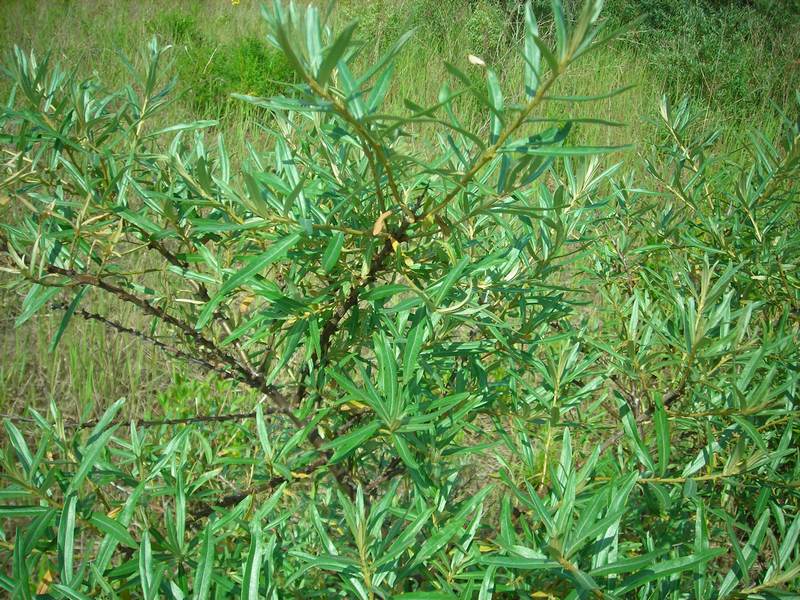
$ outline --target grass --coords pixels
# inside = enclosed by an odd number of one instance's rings
[[[161,3],[108,0],[93,2],[6,0],[0,7],[0,45],[7,53],[14,44],[52,57],[87,78],[96,74],[111,88],[123,85],[129,76],[118,54],[129,56],[137,67],[141,64],[144,41],[153,36],[173,45],[171,54],[182,95],[163,118],[172,122],[216,117],[233,160],[244,154],[246,145],[265,143],[257,124],[265,115],[228,97],[233,91],[263,96],[281,92],[292,75],[285,59],[261,41],[263,35],[258,2]],[[625,37],[580,61],[556,95],[591,95],[635,83],[634,89],[591,105],[593,113],[626,124],[616,128],[583,126],[575,142],[606,145],[634,144],[628,153],[641,154],[655,140],[651,121],[661,94],[693,94],[702,108],[705,124],[723,128],[722,145],[734,153],[747,125],[770,129],[777,123],[771,106],[788,97],[798,80],[798,66],[789,49],[800,45],[800,27],[775,33],[775,9],[768,11],[738,7],[725,19],[721,12],[701,13],[697,3],[685,2],[686,17],[677,8],[661,15],[658,10]],[[108,332],[100,323],[73,323],[56,354],[44,351],[60,321],[59,314],[39,316],[18,330],[13,328],[13,314],[19,300],[12,289],[0,294],[4,317],[0,325],[0,351],[9,359],[0,364],[0,411],[11,413],[54,397],[73,416],[95,414],[110,398],[129,397],[128,410],[149,412],[154,393],[168,389],[187,370],[132,338]],[[449,62],[464,70],[481,85],[483,70],[468,63],[467,54],[480,55],[505,83],[520,81],[523,65],[517,50],[517,7],[509,2],[434,0],[341,0],[334,17],[339,21],[361,20],[362,61],[373,62],[404,30],[417,27],[416,40],[399,59],[387,106],[400,112],[407,97],[423,104],[434,102],[443,82],[454,82],[443,63]],[[612,21],[620,22],[634,18],[642,10],[634,3],[617,0],[608,3]],[[459,106],[467,122],[488,127],[488,120],[476,101],[468,99]],[[575,106],[550,101],[541,116],[556,119]],[[624,153],[607,159],[631,164]],[[540,28],[547,33],[552,25],[544,19]],[[417,143],[429,143],[421,130]]]

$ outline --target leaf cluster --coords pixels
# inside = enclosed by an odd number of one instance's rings
[[[609,126],[601,119],[542,120],[544,102],[591,102],[594,98],[554,96],[551,89],[580,57],[606,41],[599,0],[589,0],[571,23],[553,1],[554,44],[543,42],[531,6],[525,10],[524,89],[514,96],[489,68],[481,88],[456,65],[447,65],[460,89],[443,86],[433,107],[407,102],[405,114],[384,113],[396,56],[414,39],[409,33],[361,72],[354,23],[334,32],[319,9],[277,2],[264,10],[269,42],[282,52],[296,74],[292,95],[270,98],[238,96],[272,115],[246,156],[232,158],[210,120],[156,127],[174,85],[160,76],[165,50],[151,43],[147,70],[120,91],[109,91],[17,50],[8,68],[15,89],[0,118],[5,164],[1,188],[8,199],[0,223],[3,264],[21,298],[18,325],[60,300],[64,315],[52,346],[75,318],[97,320],[195,367],[258,392],[260,401],[246,412],[122,423],[118,400],[95,422],[65,420],[58,406],[6,422],[0,513],[9,568],[0,585],[12,597],[278,597],[435,598],[553,597],[661,598],[792,597],[800,575],[796,424],[798,375],[797,178],[800,167],[800,128],[789,117],[780,140],[754,133],[745,161],[715,156],[715,134],[698,133],[690,103],[661,103],[662,140],[644,160],[650,179],[640,185],[599,158],[620,148],[575,146],[568,135],[577,126]],[[86,309],[101,295],[136,310],[138,325]],[[460,121],[457,103],[466,96],[484,107],[484,128]]]

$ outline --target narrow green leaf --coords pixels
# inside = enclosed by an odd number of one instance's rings
[[[353,35],[357,26],[357,22],[353,21],[344,28],[327,50],[316,77],[317,82],[323,87],[325,87],[335,66],[341,61],[350,44]]]
[[[464,503],[458,513],[454,516],[443,526],[434,531],[417,550],[412,560],[406,568],[411,569],[423,563],[443,547],[460,531],[471,512],[475,509],[492,490],[494,486],[488,485],[483,488],[468,501]]]
[[[433,299],[435,304],[438,306],[442,304],[450,290],[459,278],[470,261],[469,257],[465,256],[458,261],[441,281],[436,284],[435,283],[436,293]]]
[[[415,460],[406,441],[405,440],[402,435],[394,433],[392,437],[396,451],[401,459],[411,470],[419,470],[419,465]]]
[[[263,547],[261,531],[254,521],[251,528],[251,543],[249,552],[244,567],[243,577],[240,600],[259,600],[259,581],[260,577]]]
[[[490,565],[486,570],[482,581],[478,596],[478,600],[492,600],[494,588],[495,589],[496,565]]]
[[[200,120],[195,122],[185,123],[179,123],[148,133],[143,137],[144,139],[157,137],[169,133],[177,133],[185,131],[189,131],[208,128],[217,126],[220,123],[216,120]]]
[[[89,520],[97,529],[113,538],[119,543],[129,548],[136,549],[138,545],[133,537],[125,526],[117,520],[102,513],[93,513]]]
[[[88,474],[97,464],[97,459],[116,430],[116,426],[104,432],[87,447],[83,455],[77,471],[73,476],[65,494],[69,495],[77,492]]]
[[[322,258],[322,265],[323,269],[326,273],[330,273],[333,269],[337,262],[344,242],[344,234],[341,232],[334,232],[326,248]]]
[[[204,531],[202,539],[201,547],[194,580],[194,600],[206,600],[209,596],[213,572],[213,562],[215,550],[215,541],[211,525],[207,526]]]
[[[400,556],[415,544],[417,535],[428,522],[434,511],[432,508],[427,508],[421,512],[412,522],[403,529],[401,534],[396,538],[388,549],[377,558],[376,562],[376,566],[380,567],[393,561]]]
[[[489,95],[489,104],[491,108],[491,132],[490,143],[494,144],[498,139],[503,127],[503,122],[502,118],[504,106],[502,91],[496,73],[491,69],[487,69],[487,84]]]
[[[761,516],[752,531],[749,540],[741,553],[741,557],[726,575],[718,589],[718,597],[723,598],[730,594],[735,588],[737,584],[748,577],[748,573],[759,554],[763,540],[767,530],[767,525],[770,519],[770,511],[765,511]]]
[[[620,417],[622,421],[624,431],[632,443],[635,452],[640,462],[652,472],[656,471],[653,461],[639,434],[637,426],[631,409],[624,401],[620,399],[619,403],[620,411]]]
[[[308,328],[308,320],[303,320],[295,323],[286,334],[284,345],[281,352],[280,359],[267,377],[267,384],[271,385],[286,365],[291,359]]]
[[[765,452],[769,452],[765,441],[759,431],[747,417],[735,415],[732,418],[739,426],[744,433],[754,442],[757,447]]]
[[[338,437],[324,445],[323,448],[328,449],[334,449],[334,453],[328,464],[334,464],[340,461],[347,456],[356,448],[360,446],[370,439],[381,426],[381,422],[376,420],[353,431],[343,436]]]
[[[403,371],[402,382],[403,386],[408,385],[416,376],[420,371],[420,366],[417,362],[418,357],[427,332],[427,315],[425,307],[417,310],[414,316],[414,321],[407,335],[403,356]]]
[[[800,515],[797,515],[794,520],[784,536],[784,537],[779,550],[779,568],[782,568],[789,560],[793,551],[797,548],[797,541],[800,536]]]
[[[144,531],[139,552],[138,568],[143,597],[148,600],[154,597],[155,592],[154,587],[155,580],[153,568],[152,552],[150,538],[148,531]]]
[[[12,571],[14,581],[14,590],[11,597],[15,599],[31,600],[30,583],[30,577],[27,562],[28,557],[24,553],[24,546],[21,529],[16,528],[13,550]]]
[[[488,556],[481,559],[481,564],[492,565],[509,569],[534,570],[560,569],[561,565],[556,561],[545,558],[532,558],[505,556]]]
[[[93,428],[88,439],[89,444],[94,442],[112,423],[114,419],[126,402],[125,398],[120,398],[110,405],[106,410]]]
[[[551,4],[556,30],[556,46],[559,57],[559,59],[564,60],[567,48],[567,27],[561,0],[551,0]]]
[[[538,90],[540,69],[541,53],[538,46],[535,41],[538,36],[538,25],[532,7],[530,0],[525,3],[525,34],[523,56],[525,61],[524,80],[526,98],[530,100],[534,98]]]
[[[4,424],[9,440],[25,473],[29,478],[32,476],[31,469],[33,461],[32,455],[23,435],[10,419],[5,419]]]
[[[183,551],[185,543],[186,519],[186,492],[183,471],[180,466],[176,476],[175,490],[175,531],[178,547]]]
[[[263,450],[268,461],[271,461],[274,455],[274,450],[270,441],[264,418],[261,404],[256,405],[256,425],[258,437]]]
[[[66,598],[73,600],[91,600],[90,597],[66,585],[59,583],[55,583],[50,586],[50,590],[56,591],[61,594]]]
[[[654,416],[654,420],[658,451],[658,471],[661,476],[665,476],[669,463],[671,443],[668,416],[660,398],[657,398]]]
[[[438,591],[418,591],[414,592],[410,592],[392,596],[393,600],[458,600],[459,596],[451,593]]]
[[[74,540],[77,496],[71,495],[66,499],[59,523],[58,536],[59,561],[61,568],[61,581],[67,584],[72,581],[73,575]]]
[[[651,564],[647,566],[640,572],[625,579],[619,587],[615,589],[615,593],[623,594],[654,581],[665,579],[682,572],[693,569],[698,565],[703,564],[725,553],[725,549],[715,548],[698,554],[694,554]]]
[[[665,551],[656,551],[644,554],[620,559],[614,562],[592,570],[589,573],[594,577],[607,577],[611,575],[616,575],[644,569],[655,563],[657,559],[663,555]]]
[[[57,329],[51,341],[49,348],[50,353],[54,352],[60,341],[78,305],[88,290],[88,285],[80,289],[74,297],[67,308]]]
[[[503,147],[501,151],[505,152],[509,151],[514,152],[518,152],[534,156],[559,157],[586,156],[590,156],[610,153],[625,150],[631,148],[631,146],[541,146],[537,147],[521,145]]]
[[[15,320],[15,327],[18,327],[27,321],[43,307],[46,303],[60,292],[62,288],[55,286],[42,286],[38,284],[33,284],[22,303],[22,311]]]
[[[397,365],[394,350],[389,344],[387,337],[385,335],[376,333],[373,337],[373,342],[378,364],[380,383],[380,390],[387,405],[390,419],[394,420],[399,419],[402,413],[402,398],[398,386]]]
[[[217,307],[228,293],[248,282],[251,278],[271,264],[278,260],[300,240],[300,234],[294,233],[272,244],[266,252],[250,260],[246,266],[227,279],[216,295],[206,303],[198,318],[196,328],[200,329],[208,323]]]
[[[537,35],[532,37],[533,41],[540,53],[540,56],[544,58],[552,72],[557,72],[559,69],[559,61],[544,41]]]

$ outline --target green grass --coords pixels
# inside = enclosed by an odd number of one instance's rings
[[[677,0],[673,3],[654,3],[649,18],[619,40],[581,60],[555,94],[590,96],[634,83],[632,90],[593,104],[591,113],[625,125],[617,128],[584,126],[576,133],[576,142],[606,145],[633,145],[628,152],[608,157],[609,161],[623,160],[624,168],[641,169],[641,161],[627,159],[643,152],[654,140],[653,116],[662,93],[695,95],[705,126],[724,129],[720,144],[734,153],[749,127],[776,128],[774,104],[781,106],[798,83],[798,66],[790,49],[800,45],[800,28],[789,27],[795,17],[774,8],[745,7],[710,9],[696,2]],[[246,144],[266,144],[257,124],[269,116],[229,97],[232,92],[260,95],[280,93],[292,76],[286,60],[264,42],[258,2],[192,2],[185,0],[169,3],[102,0],[94,2],[7,0],[0,7],[0,45],[7,53],[14,44],[45,54],[86,78],[97,74],[109,88],[121,87],[129,78],[119,52],[141,67],[145,40],[153,36],[173,46],[170,55],[182,95],[162,119],[172,122],[217,118],[233,161],[245,155]],[[466,61],[468,53],[482,57],[508,88],[521,89],[522,61],[518,53],[519,7],[513,2],[442,0],[343,0],[337,5],[336,22],[360,20],[361,62],[373,62],[404,31],[416,27],[415,38],[399,59],[386,107],[400,112],[407,97],[421,104],[434,103],[443,81],[455,85],[443,62],[459,66],[482,87],[484,72]],[[40,316],[16,330],[9,315],[0,323],[0,349],[11,358],[0,365],[0,410],[9,413],[56,396],[75,415],[94,413],[110,398],[127,396],[144,410],[154,391],[163,389],[185,365],[165,363],[165,356],[96,323],[74,323],[56,354],[44,352],[61,316]],[[625,0],[611,0],[606,11],[614,25],[635,18],[647,6]],[[466,123],[487,128],[488,119],[478,103],[468,97],[457,106]],[[581,110],[572,103],[549,102],[540,117],[555,118]],[[6,316],[20,300],[12,289],[1,293]],[[552,24],[544,17],[541,30],[549,35]],[[428,143],[424,129],[414,143]],[[5,79],[0,89],[8,91]]]

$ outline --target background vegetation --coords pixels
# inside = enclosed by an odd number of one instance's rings
[[[798,114],[800,13],[795,2],[607,1],[603,14],[608,30],[643,17],[616,39],[585,54],[549,93],[566,100],[536,104],[536,118],[571,124],[568,140],[543,130],[552,161],[513,198],[525,207],[471,210],[461,197],[431,222],[431,244],[402,240],[392,215],[385,226],[404,246],[394,266],[370,281],[371,258],[382,251],[352,233],[377,229],[383,211],[365,198],[356,158],[346,188],[355,213],[334,218],[343,235],[310,236],[272,267],[268,278],[292,299],[323,307],[315,326],[303,307],[283,306],[275,331],[238,329],[277,300],[264,281],[240,279],[241,291],[224,300],[233,326],[209,331],[214,344],[230,345],[231,329],[245,336],[246,365],[271,345],[284,357],[259,369],[267,384],[198,363],[196,341],[166,330],[117,294],[90,293],[70,309],[74,294],[44,295],[20,277],[40,254],[20,223],[47,223],[48,210],[20,208],[23,187],[11,177],[16,151],[31,152],[19,131],[42,127],[18,84],[36,69],[10,52],[14,45],[63,64],[96,97],[132,84],[134,95],[118,104],[135,125],[142,102],[176,74],[175,101],[148,115],[145,132],[215,118],[216,124],[187,125],[178,145],[173,130],[136,144],[143,188],[225,199],[236,219],[265,218],[271,225],[264,237],[217,227],[229,217],[210,212],[196,241],[167,248],[206,270],[206,279],[167,284],[144,271],[163,269],[164,255],[139,258],[140,280],[114,273],[136,293],[193,322],[203,307],[171,303],[199,281],[221,290],[251,257],[293,234],[275,206],[262,214],[245,200],[258,196],[245,174],[274,172],[291,183],[273,131],[295,143],[309,198],[324,187],[326,166],[313,169],[322,141],[339,149],[336,127],[355,126],[340,115],[331,117],[332,137],[313,139],[269,106],[232,97],[307,94],[303,71],[264,37],[281,19],[265,24],[255,3],[42,2],[11,0],[0,6],[0,34],[9,56],[2,91],[14,95],[2,117],[7,165],[2,193],[4,263],[0,341],[0,410],[5,413],[2,589],[19,597],[135,596],[340,594],[346,597],[710,597],[773,597],[798,593],[798,468],[796,436],[798,357]],[[335,30],[358,18],[350,69],[365,72],[411,27],[416,34],[397,57],[381,113],[407,115],[440,101],[441,83],[474,89],[451,103],[460,128],[488,141],[496,135],[494,71],[509,114],[525,101],[524,5],[508,1],[418,0],[363,2],[341,1],[331,17]],[[398,140],[371,122],[382,145],[431,167],[396,166],[401,188],[416,197],[446,198],[446,167],[429,162],[454,150],[437,146],[439,132],[417,119]],[[365,277],[369,280],[342,337],[331,337],[336,375],[317,365],[325,319]],[[549,2],[533,2],[542,40],[556,47],[559,30]],[[269,414],[273,389],[308,397],[289,418]],[[164,48],[157,88],[131,79],[152,65],[151,36]],[[402,425],[393,425],[386,374],[401,381]],[[499,174],[489,163],[483,181],[463,196],[484,200]],[[41,180],[25,192],[41,200],[61,197],[58,184]],[[107,148],[120,159],[136,129],[121,127]],[[200,246],[225,249],[218,274],[196,254]],[[263,177],[256,182],[287,202],[297,200],[288,185]],[[485,272],[494,316],[471,291]],[[402,296],[415,286],[432,295],[422,309]],[[60,139],[44,135],[35,142],[57,157]],[[566,23],[578,22],[580,3],[563,2]],[[482,154],[469,139],[457,138],[470,161]],[[149,156],[179,156],[187,173]],[[142,240],[141,223],[127,221],[125,235]],[[55,159],[53,170],[66,183],[75,175]],[[302,230],[305,217],[299,204],[289,212]],[[384,175],[372,188],[391,193]],[[77,103],[65,79],[62,98]],[[201,414],[221,421],[182,422]]]
[[[704,128],[721,130],[719,145],[723,152],[735,152],[751,127],[773,133],[780,123],[773,106],[789,106],[800,81],[797,51],[800,17],[794,0],[739,2],[685,0],[642,2],[608,1],[603,14],[617,26],[644,15],[646,19],[618,40],[575,65],[566,87],[590,95],[625,85],[636,85],[628,93],[595,105],[604,118],[625,123],[626,128],[577,132],[603,144],[634,144],[635,150],[625,155],[626,169],[642,169],[642,162],[633,158],[655,141],[655,127],[651,126],[662,92],[674,98],[690,95]],[[43,53],[47,50],[82,77],[98,74],[110,89],[120,87],[128,75],[117,53],[122,52],[141,68],[143,41],[154,35],[173,48],[168,57],[173,62],[181,98],[162,116],[166,122],[218,117],[232,155],[241,155],[246,142],[260,143],[251,108],[228,97],[230,91],[264,95],[281,89],[277,83],[294,77],[279,52],[264,43],[258,2],[145,2],[102,0],[96,2],[7,0],[0,11],[0,32],[7,51],[15,44]],[[433,101],[443,78],[448,78],[443,61],[464,65],[467,50],[493,63],[501,78],[514,78],[521,66],[511,41],[519,28],[521,2],[403,0],[396,2],[341,0],[334,15],[341,23],[357,17],[362,24],[358,34],[370,49],[363,60],[373,59],[404,31],[416,27],[415,44],[400,57],[388,103],[397,108],[405,97]],[[7,413],[56,394],[76,414],[93,411],[110,397],[126,396],[130,403],[147,412],[153,393],[163,390],[177,374],[144,348],[107,335],[103,326],[85,322],[77,336],[89,351],[77,351],[75,344],[65,344],[65,353],[44,356],[39,350],[46,347],[59,319],[38,319],[23,330],[12,329],[14,296],[3,295],[3,351],[15,359],[0,364],[0,399]],[[552,25],[548,1],[536,0],[544,32]],[[573,11],[578,2],[567,3],[566,10]],[[0,88],[8,90],[9,80],[3,79]]]

